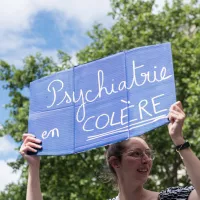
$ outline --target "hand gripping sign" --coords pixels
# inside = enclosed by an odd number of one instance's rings
[[[76,153],[124,140],[144,133],[168,123],[167,117],[169,108],[176,100],[171,50],[170,43],[158,44],[160,45],[147,46],[118,53],[114,55],[72,68],[68,70],[59,72],[35,81],[30,84],[30,94],[29,132],[33,134],[43,142],[43,149],[38,152],[38,155],[60,155]]]

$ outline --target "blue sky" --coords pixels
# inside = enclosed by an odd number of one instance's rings
[[[83,48],[90,42],[90,40],[86,33],[90,29],[95,22],[103,23],[107,27],[111,26],[113,20],[106,15],[110,10],[110,5],[108,0],[95,1],[93,0],[74,0],[72,1],[68,0],[64,1],[60,0],[19,0],[17,1],[7,0],[5,1],[0,1],[0,58],[11,64],[12,64],[21,69],[23,65],[23,59],[27,56],[31,54],[35,55],[36,52],[40,52],[46,56],[50,56],[57,62],[57,50],[63,50],[73,57],[74,64],[76,61],[75,55],[77,51]],[[13,181],[15,182],[19,179],[20,171],[14,174],[12,173],[12,169],[7,166],[6,162],[15,160],[19,155],[15,148],[20,145],[14,142],[10,136],[5,136],[0,138],[0,174],[1,180],[0,187],[0,191],[4,189],[5,185]],[[7,118],[9,118],[9,111],[4,108],[5,104],[9,103],[8,91],[4,90],[2,87],[5,82],[0,82],[0,129]]]
[[[19,68],[23,67],[23,59],[30,54],[35,55],[36,52],[40,52],[46,56],[50,56],[57,62],[57,50],[63,50],[72,56],[74,64],[76,64],[75,53],[91,42],[86,33],[89,29],[90,30],[95,22],[101,23],[106,27],[110,27],[113,22],[111,18],[106,15],[111,10],[109,0],[72,0],[74,1],[66,0],[18,0],[16,1],[10,0],[0,1],[0,58],[11,64],[12,64]],[[6,164],[7,161],[15,160],[19,156],[18,152],[14,150],[18,145],[8,136],[0,138],[0,174],[1,180],[0,187],[0,191],[4,189],[5,185],[13,181],[16,182],[20,176],[20,172],[13,174],[11,169]],[[1,89],[4,82],[0,82],[0,127],[9,117],[9,111],[4,108],[4,105],[9,102],[8,91]],[[157,0],[157,3],[161,6],[164,2],[161,0]]]

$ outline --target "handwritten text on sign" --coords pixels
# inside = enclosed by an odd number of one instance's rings
[[[166,43],[167,44],[157,45],[134,49],[129,51],[120,53],[89,63],[79,66],[67,71],[64,71],[31,83],[31,98],[29,122],[29,132],[33,133],[39,138],[43,140],[43,150],[38,154],[43,155],[59,155],[83,151],[110,143],[120,141],[136,135],[139,135],[167,123],[167,116],[170,105],[175,102],[175,94],[173,70],[172,64],[170,44]]]

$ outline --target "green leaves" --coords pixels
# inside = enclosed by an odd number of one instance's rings
[[[100,26],[99,25],[97,30],[92,32],[92,38],[94,42],[89,46],[77,54],[80,63],[86,62],[84,58],[92,60],[99,58],[103,55],[109,55],[123,50],[145,45],[148,45],[170,41],[172,45],[175,77],[176,83],[177,99],[182,101],[184,106],[187,117],[184,128],[184,135],[196,144],[196,141],[199,136],[199,131],[200,125],[198,121],[200,112],[199,107],[199,91],[200,87],[199,82],[199,73],[200,69],[199,54],[200,50],[199,46],[200,42],[199,23],[200,16],[198,13],[200,6],[196,3],[185,4],[184,1],[178,0],[174,0],[171,6],[167,1],[162,11],[158,12],[154,12],[155,1],[131,1],[113,0],[111,2],[113,10],[110,14],[116,21],[109,31]],[[181,160],[174,150],[174,147],[168,135],[167,128],[161,127],[147,135],[154,148],[158,153],[157,158],[154,163],[154,167],[152,171],[152,178],[145,186],[151,189],[160,190],[170,186],[189,183],[187,178],[178,179],[178,170],[182,169]],[[199,152],[199,147],[194,147],[194,151]],[[95,33],[101,33],[101,39],[98,34]],[[108,49],[104,45],[108,43]],[[95,52],[95,54],[91,54],[88,52]]]

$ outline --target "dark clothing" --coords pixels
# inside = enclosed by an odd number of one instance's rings
[[[193,186],[181,187],[177,186],[179,187],[171,187],[167,189],[160,192],[159,197],[160,200],[187,200],[191,192],[194,188]]]
[[[194,188],[193,186],[182,187],[176,186],[178,187],[174,187],[166,188],[168,189],[161,191],[159,194],[159,198],[157,199],[162,200],[188,200],[188,198],[191,192]],[[120,200],[119,197],[115,197],[117,198],[111,199],[114,200]]]

